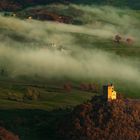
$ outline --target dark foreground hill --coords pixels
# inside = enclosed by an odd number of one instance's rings
[[[99,97],[95,97],[91,100],[86,103],[79,105],[72,110],[72,108],[54,110],[52,111],[39,110],[35,109],[29,110],[25,109],[21,110],[0,110],[0,128],[0,136],[6,136],[10,135],[9,137],[16,138],[7,140],[18,140],[18,137],[14,135],[8,131],[9,130],[13,132],[18,135],[20,140],[78,140],[140,140],[140,100],[132,100],[120,99],[114,102],[106,103]],[[7,130],[4,129],[2,128],[6,128]],[[3,139],[6,140],[8,139]]]
[[[137,102],[130,100],[120,99],[116,101],[110,102],[105,102],[102,98],[98,97],[94,97],[92,100],[87,103],[77,106],[73,111],[71,115],[67,116],[59,128],[59,135],[62,137],[59,139],[76,140],[139,140],[140,138],[140,106],[139,102]]]

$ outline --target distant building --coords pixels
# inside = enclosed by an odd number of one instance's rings
[[[116,100],[117,98],[117,94],[115,90],[114,89],[114,85],[110,84],[106,85],[104,85],[103,88],[103,94],[107,101]]]
[[[32,18],[32,16],[29,16],[28,19],[31,20]]]

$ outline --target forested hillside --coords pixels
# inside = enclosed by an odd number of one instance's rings
[[[53,3],[63,3],[67,4],[71,3],[82,4],[89,4],[106,5],[110,5],[120,7],[128,7],[130,8],[139,10],[140,8],[140,1],[138,0],[132,0],[134,1],[130,0],[81,0],[83,1],[79,0],[1,0],[0,3],[0,9],[3,10],[9,10],[7,11],[15,10],[13,11],[19,10],[26,7],[30,6],[41,5]]]

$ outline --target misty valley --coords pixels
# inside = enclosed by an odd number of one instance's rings
[[[11,1],[11,5],[0,3],[0,7],[6,6],[5,10],[0,10],[0,139],[5,140],[55,140],[59,139],[76,140],[114,140],[126,140],[126,136],[130,138],[129,140],[139,140],[140,136],[140,130],[139,125],[140,121],[140,11],[132,9],[129,7],[114,7],[110,5],[85,4],[62,2],[40,5],[32,5],[16,10],[8,10],[22,3]],[[109,91],[110,87],[114,94],[110,95]],[[104,85],[107,85],[108,90],[104,91]],[[113,101],[107,100],[107,96]],[[120,125],[116,124],[118,120]]]

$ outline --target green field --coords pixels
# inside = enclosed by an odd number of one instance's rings
[[[59,108],[65,108],[76,105],[85,101],[96,94],[92,91],[83,91],[77,88],[82,83],[90,84],[91,83],[97,84],[99,88],[98,94],[102,94],[102,86],[110,82],[114,84],[117,92],[132,98],[140,98],[140,86],[139,88],[140,80],[140,44],[139,37],[140,21],[139,10],[121,9],[105,6],[93,6],[73,5],[51,4],[51,5],[32,7],[17,12],[17,18],[15,18],[8,16],[1,16],[0,29],[1,34],[0,53],[0,104],[1,108],[16,108],[20,109],[24,108],[31,109],[42,109],[47,110]],[[24,18],[30,16],[30,10],[36,10],[38,9],[46,9],[50,12],[56,13],[60,15],[70,16],[75,21],[82,23],[79,25],[74,25],[74,21],[72,25],[46,21],[28,20]],[[42,97],[38,100],[32,101],[30,100],[26,101],[22,101],[22,99],[27,90],[30,86],[36,90],[40,95]],[[69,83],[73,84],[71,92],[67,93],[63,88],[64,83]],[[123,40],[119,43],[114,42],[114,37],[119,33]],[[132,38],[133,42],[129,45],[126,41],[127,37]],[[50,45],[55,44],[56,48]],[[8,96],[12,96],[10,101]],[[4,12],[0,14],[4,15]]]
[[[40,84],[22,84],[17,83],[17,82],[13,84],[12,82],[7,82],[2,81],[4,82],[0,82],[1,87],[0,90],[0,108],[7,109],[37,109],[50,110],[62,108],[69,108],[76,105],[81,103],[89,99],[97,93],[95,93],[91,91],[83,91],[77,88],[73,88],[71,91],[67,91],[63,88],[63,84],[58,85]],[[37,99],[23,100],[23,96],[28,92],[27,90],[28,88],[35,89],[37,93],[41,94],[40,95],[39,99]]]

